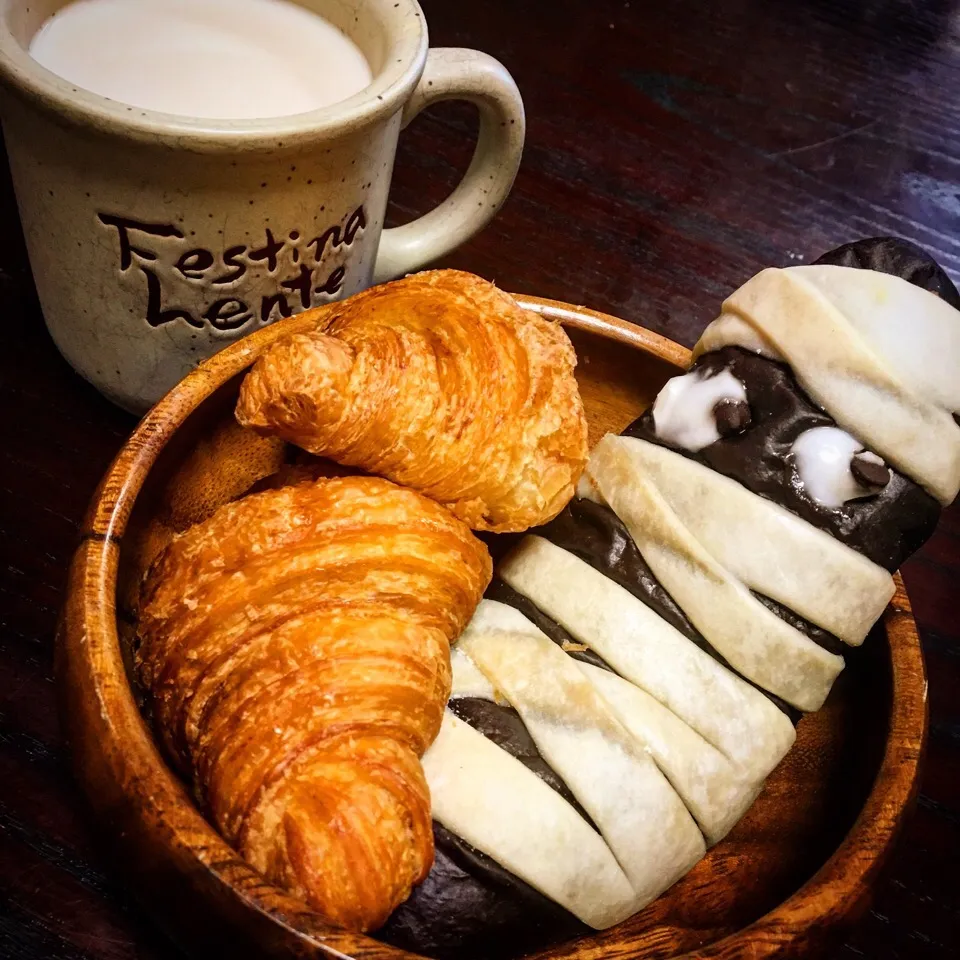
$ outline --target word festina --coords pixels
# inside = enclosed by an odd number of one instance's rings
[[[117,231],[121,274],[133,268],[141,273],[147,289],[146,322],[156,328],[181,319],[194,328],[210,327],[219,331],[236,331],[256,317],[262,324],[334,298],[341,291],[347,271],[342,263],[323,276],[323,261],[327,253],[351,247],[367,221],[362,205],[346,218],[346,223],[331,226],[305,243],[296,229],[280,240],[267,227],[263,246],[232,245],[218,259],[211,250],[197,246],[182,252],[184,234],[173,224],[146,223],[114,214],[98,213],[101,224]],[[259,278],[258,287],[268,287],[269,292],[242,299],[233,287],[233,295],[224,295],[195,313],[181,305],[171,306],[161,280],[161,268],[178,279],[203,289],[223,290],[247,278],[244,285]],[[168,263],[158,250],[163,239],[176,245]],[[294,272],[280,280],[280,272],[291,265]]]

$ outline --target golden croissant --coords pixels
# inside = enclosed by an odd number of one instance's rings
[[[501,532],[522,530],[554,518],[571,498],[587,456],[587,425],[574,374],[575,352],[563,329],[520,307],[510,296],[472,274],[446,270],[427,272],[372,289],[346,301],[317,310],[317,329],[285,338],[266,351],[243,381],[236,413],[239,423],[275,434],[312,452],[414,488],[447,507],[474,529]]]
[[[226,839],[267,878],[299,895],[333,922],[359,931],[377,928],[428,872],[433,860],[430,801],[419,759],[437,734],[450,687],[450,645],[469,620],[491,576],[491,561],[484,545],[460,521],[431,500],[379,478],[351,477],[308,482],[255,494],[229,505],[174,539],[150,569],[142,588],[137,671],[165,745],[195,785],[197,795]]]

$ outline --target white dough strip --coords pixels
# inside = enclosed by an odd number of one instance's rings
[[[700,827],[710,846],[720,841],[741,818],[758,794],[764,783],[745,778],[725,756],[668,709],[640,688],[614,673],[586,663],[577,662],[577,666],[594,686],[624,726],[640,741],[644,743],[658,766],[681,797]]]
[[[421,761],[431,795],[433,817],[443,826],[594,928],[602,930],[627,918],[638,910],[634,888],[602,838],[566,800],[517,760],[447,710],[439,734]]]
[[[455,645],[451,650],[451,673],[452,677],[450,699],[466,698],[470,697],[488,700],[494,702],[500,702],[496,690],[487,678],[476,666],[459,645]],[[489,601],[481,600],[481,607]]]
[[[570,658],[591,683],[623,725],[648,752],[682,799],[711,846],[723,838],[747,810],[763,785],[745,777],[725,756],[661,703],[634,684],[610,671]],[[450,698],[471,696],[496,702],[495,688],[457,644],[452,651],[453,691]],[[495,601],[482,600],[467,631],[470,635],[498,628],[544,636],[537,626],[515,609],[506,614]]]
[[[892,577],[886,570],[774,502],[755,494],[728,477],[672,451],[640,439],[609,436],[602,443],[621,447],[623,456],[647,476],[692,535],[729,572],[752,589],[775,600],[851,645],[861,644],[895,592]]]
[[[721,317],[707,328],[694,355],[731,344],[778,354],[790,365],[799,384],[838,424],[923,486],[945,505],[954,500],[960,487],[960,429],[947,409],[927,398],[935,393],[938,398],[952,399],[954,394],[936,380],[936,387],[917,392],[909,385],[918,381],[919,372],[912,367],[907,377],[897,375],[891,364],[880,358],[893,353],[888,339],[878,354],[829,297],[797,268],[782,269],[770,268],[754,276],[724,302]],[[841,295],[832,291],[838,302]]]
[[[623,522],[655,576],[703,636],[741,674],[801,710],[811,712],[820,708],[845,661],[825,650],[766,608],[691,535],[642,468],[631,459],[621,438],[607,434],[594,449],[586,469],[597,492]]]
[[[949,412],[960,412],[960,314],[955,308],[935,294],[901,277],[877,271],[822,264],[788,267],[789,272],[812,284],[835,306],[881,360],[909,389]]]
[[[600,830],[635,890],[639,910],[685,874],[705,853],[704,839],[684,804],[642,745],[629,733],[572,659],[512,607],[487,601],[461,637],[458,645],[505,696],[520,716],[543,758],[561,777]]]
[[[626,590],[572,554],[539,537],[527,536],[499,566],[500,577],[593,650],[623,677],[640,687],[688,724],[736,765],[748,780],[762,781],[793,744],[796,732],[787,716],[762,694],[713,659]]]

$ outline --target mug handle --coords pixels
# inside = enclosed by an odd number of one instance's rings
[[[426,107],[443,100],[465,100],[478,106],[480,121],[478,141],[468,170],[452,194],[436,208],[410,223],[383,231],[374,272],[374,282],[379,283],[416,270],[450,251],[470,238],[489,222],[505,201],[516,177],[522,154],[525,130],[524,108],[517,86],[505,67],[492,57],[481,52],[460,48],[436,48],[429,51],[423,75],[403,111],[401,124],[404,128]]]

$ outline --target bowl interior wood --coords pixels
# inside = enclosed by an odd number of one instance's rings
[[[126,668],[133,631],[133,602],[141,574],[170,536],[296,458],[289,448],[238,429],[231,418],[241,374],[269,341],[308,322],[299,316],[261,332],[214,358],[189,377],[146,418],[104,479],[88,514],[85,537],[74,563],[58,647],[58,671],[77,774],[121,859],[133,870],[141,897],[157,918],[191,953],[208,956],[231,945],[242,956],[348,956],[385,959],[410,956],[366,938],[329,930],[305,906],[266,884],[233,854],[199,815],[186,787],[166,768],[136,707]],[[616,928],[549,949],[541,957],[760,957],[796,955],[814,944],[858,909],[914,794],[926,720],[925,682],[919,643],[900,581],[889,613],[859,650],[853,651],[823,710],[802,720],[796,744],[735,830],[675,886],[646,910]],[[579,354],[578,378],[589,418],[591,444],[608,431],[620,431],[643,410],[666,379],[687,363],[688,351],[639,328],[583,309],[522,297],[523,304],[565,324]]]

